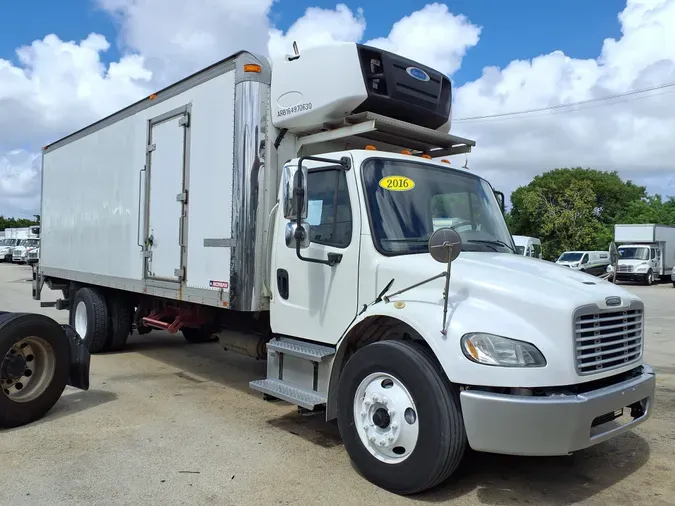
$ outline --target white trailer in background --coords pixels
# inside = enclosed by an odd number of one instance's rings
[[[657,279],[670,279],[675,263],[675,227],[656,224],[616,224],[614,234],[614,240],[618,247],[619,257],[616,276],[617,280],[625,280],[640,281],[650,286]]]
[[[140,334],[156,329],[179,331],[191,342],[209,341],[214,334],[226,350],[268,360],[267,377],[251,382],[252,389],[337,420],[348,454],[368,480],[396,493],[411,494],[439,484],[455,471],[468,445],[478,451],[525,455],[566,455],[632,429],[649,418],[655,382],[654,372],[643,362],[643,304],[637,296],[607,281],[517,255],[498,200],[489,182],[470,172],[450,166],[444,156],[469,152],[474,142],[450,134],[451,80],[437,71],[391,53],[351,42],[309,49],[273,62],[242,51],[43,149],[41,249],[33,296],[38,300],[44,284],[64,293],[56,308],[69,310],[71,323],[93,352],[122,349],[134,325]],[[611,423],[626,407],[626,423],[617,429]]]

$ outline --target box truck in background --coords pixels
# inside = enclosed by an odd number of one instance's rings
[[[649,418],[655,382],[653,370],[643,362],[643,304],[637,296],[607,281],[518,256],[492,185],[479,176],[450,164],[446,156],[469,152],[475,142],[449,134],[452,90],[450,80],[439,72],[389,52],[351,42],[307,49],[273,62],[242,51],[43,149],[41,248],[33,295],[38,300],[44,285],[63,292],[55,307],[70,311],[70,322],[92,352],[122,349],[134,326],[140,334],[157,328],[180,333],[192,343],[217,338],[226,350],[267,360],[267,377],[250,383],[252,389],[337,420],[347,453],[368,480],[398,494],[411,494],[438,485],[455,471],[467,447],[480,451],[525,455],[566,455],[632,429]],[[611,423],[625,408],[627,423],[616,429]]]
[[[618,247],[619,258],[616,276],[616,280],[625,280],[640,281],[647,285],[651,285],[656,279],[670,279],[675,263],[675,227],[656,224],[615,224],[614,240]],[[607,270],[611,270],[611,265]]]
[[[542,259],[542,251],[540,239],[532,237],[519,235],[513,235],[513,239],[516,247],[517,253],[524,256]]]

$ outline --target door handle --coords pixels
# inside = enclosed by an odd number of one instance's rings
[[[138,184],[139,182],[138,197],[138,208],[137,231],[137,245],[144,249],[144,245],[141,242],[140,236],[141,232],[141,215],[142,209],[141,203],[142,189],[141,191],[142,183],[141,185],[143,173],[147,171],[145,167],[139,171],[139,177]]]
[[[184,236],[183,238],[184,232],[184,221],[185,215],[181,215],[179,219],[179,236],[178,243],[179,241],[179,246],[183,247],[184,245]]]

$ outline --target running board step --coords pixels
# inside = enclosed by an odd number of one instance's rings
[[[327,400],[324,396],[316,392],[307,391],[303,389],[290,385],[282,381],[274,379],[266,379],[262,380],[251,381],[249,384],[250,388],[271,396],[311,410],[317,406],[324,405]]]
[[[280,353],[319,363],[331,357],[335,354],[335,349],[328,347],[304,342],[293,339],[284,338],[270,340],[267,344],[267,349]]]

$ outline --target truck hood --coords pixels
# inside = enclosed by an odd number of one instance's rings
[[[463,252],[451,265],[450,294],[463,292],[467,296],[503,301],[509,305],[519,300],[527,306],[548,306],[557,310],[565,308],[571,311],[582,305],[597,304],[601,307],[606,307],[605,301],[607,297],[618,296],[625,302],[639,299],[630,292],[608,281],[547,261],[512,254],[476,252]],[[390,294],[445,271],[445,265],[436,262],[427,254],[394,257],[382,259],[377,268],[377,286],[380,291],[391,278],[395,279]],[[442,303],[442,294],[445,279],[441,278],[404,293],[400,297]]]
[[[649,260],[629,259],[619,259],[618,262],[619,265],[627,265],[636,266],[649,263]]]

